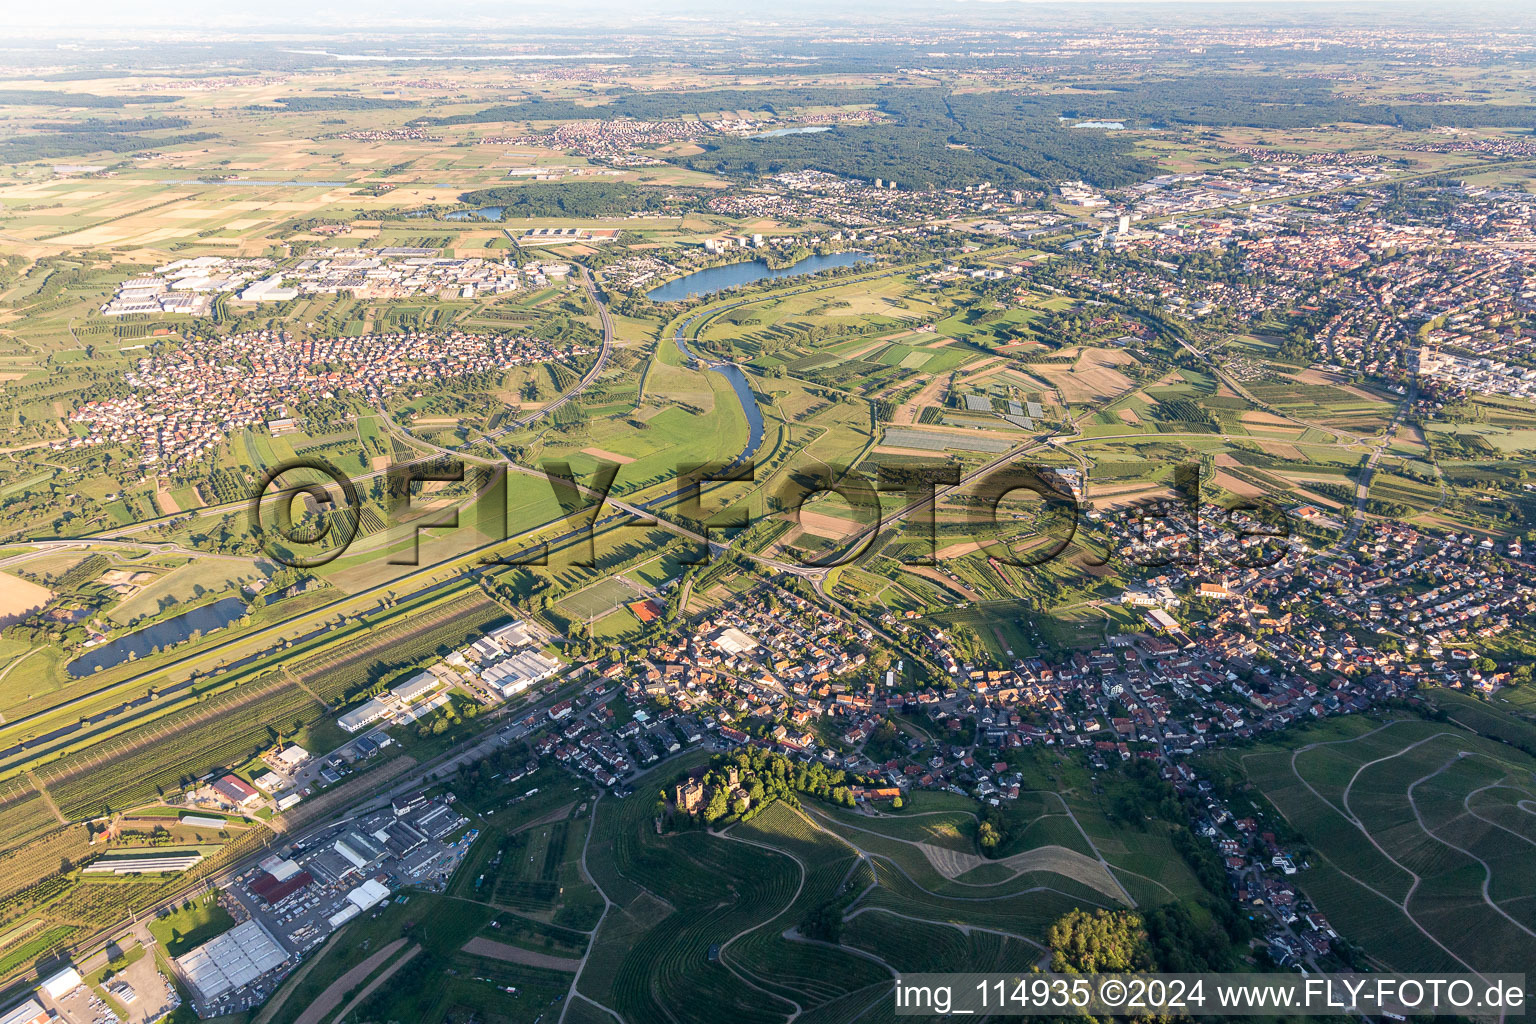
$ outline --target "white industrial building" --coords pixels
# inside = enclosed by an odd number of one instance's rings
[[[383,718],[390,712],[393,702],[382,697],[373,697],[362,705],[339,716],[337,720],[339,726],[348,733],[353,733]]]
[[[34,998],[29,998],[0,1014],[0,1024],[45,1024],[52,1019],[51,1014]]]
[[[273,301],[285,301],[298,297],[299,291],[296,287],[283,287],[281,274],[276,274],[251,284],[238,295],[239,301],[250,302]]]
[[[332,931],[359,915],[361,911],[356,904],[347,903],[344,907],[327,919],[328,926]]]
[[[240,988],[282,965],[287,959],[287,955],[261,924],[253,919],[242,923],[175,960],[182,973],[205,1001],[211,1001],[234,989]]]
[[[278,882],[284,882],[300,873],[302,869],[295,861],[272,855],[262,860],[259,865],[260,869],[270,875]]]
[[[347,894],[347,899],[350,904],[355,905],[361,912],[370,909],[389,896],[390,892],[388,888],[376,880],[370,878]]]
[[[266,759],[275,769],[291,774],[297,770],[310,760],[311,756],[307,749],[297,744],[291,743],[280,751],[273,753]]]
[[[533,644],[533,639],[528,633],[525,624],[521,619],[499,627],[487,633],[487,638],[509,651]]]
[[[387,693],[373,698],[356,708],[338,717],[338,725],[347,732],[354,733],[368,725],[385,718],[394,717],[397,713],[405,711],[407,705],[442,686],[441,680],[431,672],[425,671],[416,674],[393,688]]]
[[[73,966],[68,966],[51,975],[42,982],[39,988],[53,1000],[59,1000],[71,994],[83,984],[83,978]]]
[[[424,671],[415,675],[394,687],[391,692],[395,700],[408,703],[436,689],[440,684],[438,678],[430,672]]]
[[[497,690],[505,698],[519,693],[533,685],[552,677],[559,671],[560,663],[536,651],[525,651],[481,671],[482,680]]]
[[[728,627],[714,637],[712,643],[718,648],[728,654],[739,655],[754,649],[759,645],[756,641],[737,627]]]

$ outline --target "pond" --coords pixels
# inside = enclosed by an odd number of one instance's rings
[[[678,301],[710,294],[725,289],[767,280],[806,275],[826,270],[872,261],[872,257],[858,252],[844,252],[826,255],[811,255],[787,267],[773,269],[765,260],[754,260],[704,269],[667,282],[650,291],[646,297],[654,302]]]
[[[150,625],[92,649],[69,663],[68,670],[73,677],[88,677],[98,668],[110,668],[129,660],[130,655],[142,658],[157,647],[161,649],[186,641],[194,631],[203,634],[225,627],[246,614],[247,606],[243,600],[229,597]]]
[[[458,210],[443,215],[444,220],[472,220],[499,221],[503,219],[504,207],[500,206],[491,206],[470,210]]]

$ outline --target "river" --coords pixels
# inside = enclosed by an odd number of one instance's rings
[[[747,445],[732,463],[733,467],[740,464],[754,454],[761,445],[764,435],[764,421],[759,407],[744,373],[736,364],[724,361],[706,364],[706,368],[720,374],[730,383],[747,420],[749,428],[749,439]],[[674,340],[683,356],[692,361],[700,361],[698,356],[686,345],[685,332],[692,323],[709,313],[701,312],[688,319],[676,331]]]
[[[764,260],[753,260],[707,268],[667,282],[650,291],[646,297],[654,302],[677,301],[703,296],[725,289],[767,280],[801,276],[818,272],[873,261],[871,256],[851,251],[824,255],[810,255],[787,267],[773,268]]]

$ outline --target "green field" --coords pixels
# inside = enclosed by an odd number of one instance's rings
[[[224,908],[217,903],[216,894],[209,894],[198,898],[195,902],[181,904],[165,916],[160,916],[149,923],[149,931],[171,957],[176,957],[233,927],[236,922]]]

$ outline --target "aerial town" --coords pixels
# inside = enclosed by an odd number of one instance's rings
[[[1128,5],[1039,12],[1022,5],[788,7],[763,20],[586,2],[558,12],[289,9],[185,18],[155,1],[80,25],[18,10],[0,94],[0,672],[0,1024],[464,1024],[852,1024],[897,1016],[1002,1018],[991,1003],[936,1003],[943,979],[1237,978],[1257,999],[1331,978],[1465,978],[1487,997],[1471,1006],[1289,1003],[1297,1013],[1382,1024],[1429,1014],[1502,1021],[1536,957],[1536,891],[1528,865],[1536,791],[1536,117],[1528,86],[1536,34],[1498,2],[1408,14],[1263,0],[1239,12]],[[1030,1017],[1100,1011],[1019,1003]]]

